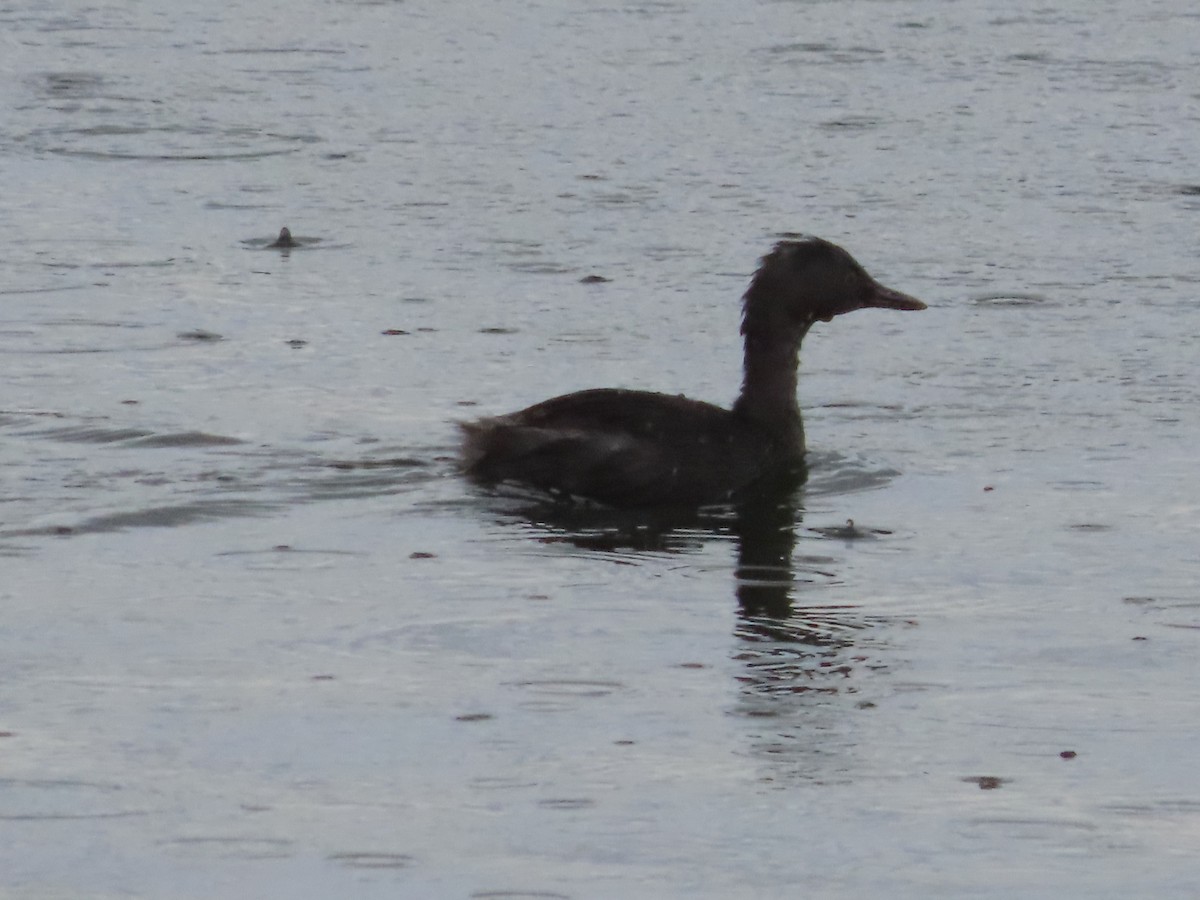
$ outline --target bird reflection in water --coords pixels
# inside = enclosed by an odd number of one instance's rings
[[[536,532],[536,540],[549,544],[562,543],[597,552],[634,552],[680,553],[697,552],[713,538],[732,541],[735,547],[734,591],[739,607],[735,634],[742,640],[759,645],[770,642],[809,645],[815,653],[851,645],[854,633],[869,625],[853,605],[798,605],[794,600],[805,584],[827,584],[837,577],[824,566],[833,560],[823,557],[796,557],[797,533],[803,518],[796,498],[806,473],[799,471],[736,505],[676,510],[622,510],[586,505],[539,502],[521,505],[518,517]]]

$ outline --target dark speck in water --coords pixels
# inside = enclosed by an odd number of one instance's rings
[[[845,526],[835,526],[817,527],[810,530],[828,537],[840,539],[855,539],[867,536],[862,530],[856,527],[853,519],[847,519]]]
[[[400,336],[409,335],[411,332],[401,329],[387,329],[380,333],[386,336]]]
[[[517,333],[516,329],[501,327],[487,327],[479,330],[479,333],[486,334],[508,335]]]
[[[963,782],[977,784],[981,790],[990,790],[998,788],[1005,783],[1005,779],[995,776],[969,776],[962,779]]]
[[[610,278],[599,275],[592,274],[584,277],[580,279],[580,283],[585,284],[599,284],[612,282]]]
[[[1073,759],[1077,757],[1077,752],[1073,750],[1064,750],[1059,754],[1062,759]]]
[[[889,535],[894,532],[886,529],[864,528],[856,526],[853,519],[847,519],[846,524],[842,526],[814,527],[811,530],[828,538],[848,540],[867,539],[872,539],[880,535]]]
[[[196,329],[191,331],[181,332],[177,335],[180,339],[201,342],[216,342],[224,339],[222,335],[200,329]]]
[[[308,342],[302,339],[290,339],[285,342],[290,348],[297,349],[306,346]]]

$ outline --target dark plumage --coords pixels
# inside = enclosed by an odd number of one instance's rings
[[[803,469],[805,446],[801,415],[796,396],[798,357],[802,340],[814,322],[869,306],[912,311],[926,308],[921,301],[878,284],[844,249],[818,238],[782,241],[761,261],[743,300],[744,372],[742,389],[731,410],[676,395],[617,389],[586,390],[551,399],[517,412],[464,424],[463,465],[468,476],[485,483],[516,481],[557,494],[583,497],[618,507],[693,506],[739,499],[765,481]]]
[[[298,247],[299,243],[292,235],[289,228],[283,227],[280,232],[278,238],[268,246],[271,248],[278,248],[285,249]]]

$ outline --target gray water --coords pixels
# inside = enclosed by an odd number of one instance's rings
[[[1191,2],[895,2],[363,3],[55,4],[33,1],[0,6],[0,355],[0,893],[7,897],[822,898],[1194,897],[1200,890],[1200,591],[1200,397],[1196,345],[1200,332],[1200,16]],[[805,343],[801,387],[813,473],[790,507],[753,521],[720,509],[685,522],[568,518],[466,485],[454,471],[455,420],[510,410],[573,388],[628,385],[728,403],[739,381],[738,300],[758,257],[787,232],[812,232],[847,246],[880,281],[928,301],[927,313],[860,312],[816,328]],[[284,224],[301,240],[291,251],[267,247]]]

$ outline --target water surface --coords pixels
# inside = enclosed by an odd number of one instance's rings
[[[0,884],[8,897],[294,897],[1185,897],[1200,891],[1197,666],[1200,505],[1195,472],[1200,269],[1196,252],[1199,17],[1187,3],[801,2],[452,5],[243,1],[217,9],[30,3],[0,9],[6,40],[0,63],[0,354],[7,374],[0,409],[0,673]],[[805,343],[801,395],[812,452],[811,482],[782,507],[669,520],[566,516],[466,486],[454,471],[455,422],[590,386],[644,387],[728,403],[739,381],[738,299],[761,252],[794,231],[844,243],[880,280],[930,303],[920,316],[867,311],[818,327]],[[299,245],[269,247],[286,225]]]

